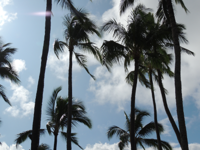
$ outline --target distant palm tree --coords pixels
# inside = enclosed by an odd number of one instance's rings
[[[11,64],[11,58],[10,60],[11,55],[15,53],[16,51],[16,49],[14,48],[10,48],[10,43],[4,44],[3,45],[1,41],[0,42],[0,77],[3,79],[7,79],[11,81],[12,82],[19,84],[20,82],[19,77],[18,79],[18,75],[14,69]],[[9,100],[5,94],[4,89],[4,88],[0,83],[0,93],[1,97],[5,100],[3,101],[7,102],[10,106],[11,104]]]
[[[66,28],[64,34],[66,41],[67,42],[56,40],[54,46],[54,51],[58,58],[58,56],[59,52],[63,52],[65,47],[69,50],[69,61],[68,82],[68,110],[67,116],[68,114],[67,137],[67,150],[71,150],[71,141],[69,137],[71,136],[71,132],[72,102],[72,60],[73,54],[74,54],[77,61],[80,66],[84,68],[91,77],[94,78],[94,76],[90,74],[89,70],[87,69],[86,62],[86,56],[80,53],[76,52],[75,51],[75,47],[79,48],[79,50],[84,52],[88,52],[92,54],[98,59],[100,59],[100,55],[97,47],[90,41],[89,36],[91,34],[95,34],[99,36],[100,36],[96,25],[88,18],[88,14],[82,10],[80,10],[84,16],[83,15],[81,20],[78,16],[65,16],[64,20],[64,24]]]
[[[67,133],[62,131],[63,132],[58,131],[61,129],[63,130],[64,127],[67,127],[68,120],[67,116],[68,111],[69,99],[67,98],[62,98],[61,96],[57,97],[58,92],[61,90],[61,87],[59,87],[54,90],[54,91],[48,104],[47,112],[48,118],[48,122],[46,126],[47,128],[47,130],[50,135],[53,133],[54,135],[54,150],[56,150],[57,144],[57,137],[59,133],[60,132],[63,137],[67,140],[68,140],[67,135]],[[78,123],[82,123],[88,127],[89,128],[93,127],[92,126],[91,121],[86,115],[85,107],[82,102],[78,101],[73,101],[72,104],[72,125],[76,125]],[[78,143],[77,139],[73,136],[77,135],[75,133],[71,133],[71,141],[82,149],[83,149]]]
[[[158,144],[157,139],[148,138],[147,136],[148,136],[154,132],[155,132],[155,123],[153,122],[147,123],[149,124],[143,125],[144,116],[145,117],[150,116],[150,114],[148,112],[135,109],[135,136],[134,134],[135,141],[134,150],[136,150],[139,148],[137,147],[142,147],[144,150],[146,146],[158,148]],[[126,113],[124,111],[126,119],[125,128],[126,128],[125,130],[117,126],[113,126],[109,127],[107,134],[108,139],[112,138],[114,136],[112,135],[116,135],[118,138],[119,136],[120,141],[118,144],[119,149],[122,150],[127,146],[129,145],[130,141],[130,130],[131,126],[130,119]],[[172,148],[169,143],[165,142],[166,141],[161,141],[161,145],[163,149],[168,150],[172,150]],[[164,130],[163,126],[160,124],[158,124],[159,133],[163,132]]]
[[[67,112],[68,106],[68,98],[57,97],[58,94],[61,89],[61,87],[59,87],[54,90],[50,99],[48,103],[47,112],[48,118],[48,122],[46,126],[47,129],[45,130],[46,129],[40,129],[40,135],[46,134],[45,133],[45,131],[47,130],[50,136],[53,132],[54,138],[54,150],[58,149],[57,148],[57,137],[59,133],[60,132],[62,136],[66,141],[67,139],[67,133],[62,131],[58,131],[61,129],[63,130],[67,125],[68,120],[66,112]],[[76,125],[78,123],[82,123],[86,125],[87,127],[91,128],[92,126],[91,121],[86,115],[85,107],[82,102],[78,101],[73,101],[72,106],[72,125]],[[16,139],[15,141],[17,146],[23,142],[29,137],[32,141],[32,130],[29,130],[18,134]],[[83,149],[78,143],[78,141],[76,137],[76,133],[71,133],[71,134],[70,138],[73,143]]]
[[[44,144],[43,143],[39,145],[38,150],[51,150],[49,146],[50,145]]]

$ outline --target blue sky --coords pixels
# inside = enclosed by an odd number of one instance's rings
[[[13,56],[13,65],[17,71],[21,81],[21,85],[16,85],[5,80],[1,80],[1,84],[5,86],[7,95],[12,103],[12,108],[0,98],[1,102],[0,109],[0,117],[2,121],[0,128],[0,141],[4,143],[0,148],[0,150],[16,150],[14,140],[17,134],[32,128],[33,112],[35,98],[41,60],[42,49],[44,34],[44,16],[36,14],[45,11],[46,1],[42,0],[26,1],[28,0],[0,0],[0,35],[4,43],[12,43],[11,46],[17,48],[17,52]],[[111,74],[95,60],[92,56],[88,55],[88,66],[91,72],[97,78],[96,82],[92,80],[85,70],[79,67],[75,60],[73,62],[73,96],[78,99],[84,102],[87,109],[88,115],[92,119],[93,127],[91,130],[80,124],[72,130],[78,133],[79,142],[81,146],[87,150],[118,150],[117,145],[118,139],[114,138],[109,141],[106,136],[107,128],[113,125],[124,127],[125,119],[123,111],[130,113],[130,99],[131,87],[125,81],[125,75],[123,67],[118,65],[114,65]],[[200,24],[199,15],[199,1],[192,1],[186,0],[184,1],[190,12],[187,14],[178,6],[176,6],[176,14],[177,22],[182,23],[186,25],[186,32],[189,44],[183,46],[195,52],[195,57],[182,54],[182,79],[184,106],[189,144],[190,142],[190,150],[200,149],[199,133],[200,113],[199,114],[200,104],[199,98],[200,96],[200,80],[199,76],[200,72],[199,66],[200,62],[199,28]],[[64,27],[62,24],[62,17],[70,12],[53,3],[51,37],[45,81],[42,115],[41,128],[45,128],[47,123],[45,110],[49,99],[53,90],[59,86],[62,86],[61,96],[66,97],[67,93],[68,53],[67,49],[64,55],[60,56],[60,60],[57,59],[53,52],[53,43],[56,38],[63,40],[63,33]],[[89,12],[91,17],[97,25],[101,25],[105,21],[111,18],[115,19],[126,25],[127,18],[130,11],[129,9],[123,16],[119,17],[119,6],[120,0],[94,0],[91,2],[88,0],[74,0],[75,7],[83,8]],[[163,108],[160,93],[158,87],[156,87],[156,97],[158,108],[158,118],[165,128],[165,132],[160,138],[167,141],[173,145],[175,150],[180,150],[179,146]],[[136,105],[140,108],[147,110],[153,115],[152,101],[150,91],[138,84]],[[176,120],[176,114],[174,90],[174,80],[165,76],[164,85],[168,91],[167,100],[174,118]],[[92,41],[100,47],[104,39],[112,39],[112,35],[105,33],[100,40],[97,36],[91,36]],[[144,0],[139,0],[135,3],[142,3],[147,7],[157,9],[157,0],[146,1]],[[49,144],[53,149],[53,136],[46,135],[42,136],[40,142]],[[19,146],[18,150],[28,150],[30,147],[30,139]],[[62,149],[66,148],[65,140],[58,138],[58,149]],[[153,121],[153,117],[148,117],[145,122]],[[73,150],[78,150],[78,147],[73,146]],[[172,69],[174,65],[172,62]]]

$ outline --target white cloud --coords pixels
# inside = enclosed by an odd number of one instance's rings
[[[110,103],[118,106],[118,110],[123,110],[124,108],[125,103],[130,101],[131,88],[132,87],[128,85],[125,80],[126,75],[124,71],[123,67],[122,67],[118,65],[114,65],[112,69],[113,72],[111,73],[106,70],[106,68],[101,66],[96,68],[94,75],[95,76],[97,80],[95,81],[91,80],[90,82],[90,86],[89,90],[95,93],[95,101],[99,103],[100,104]]]
[[[96,143],[93,145],[87,145],[85,149],[86,150],[119,150],[118,145],[118,143],[110,144],[106,143],[104,144],[100,143]],[[198,143],[193,143],[189,144],[189,149],[192,150],[196,150],[200,149],[200,144]],[[179,147],[175,147],[179,144],[175,143],[170,143],[173,148],[173,150],[181,150],[181,148]],[[155,148],[154,148],[148,147],[150,148],[144,148],[147,150],[155,150]],[[124,149],[125,150],[130,150],[130,146],[129,146]],[[138,150],[142,150],[144,149],[140,149]]]
[[[118,143],[110,144],[106,143],[104,144],[100,143],[96,143],[92,146],[93,145],[87,145],[85,149],[86,150],[118,150],[119,148],[118,147]],[[129,148],[125,148],[124,150],[129,150]]]
[[[164,134],[168,136],[171,136],[170,132],[171,130],[170,126],[171,124],[170,123],[168,118],[166,118],[159,121],[159,123],[161,123],[163,125],[164,131],[162,134]],[[170,124],[170,125],[169,125],[169,124]]]
[[[21,117],[26,116],[32,113],[34,108],[34,104],[31,100],[31,93],[26,89],[22,86],[15,85],[11,83],[10,82],[11,88],[12,91],[13,89],[13,94],[10,99],[12,105],[13,105],[12,107],[8,107],[4,112],[6,113],[10,113],[13,117],[17,117],[19,116]]]
[[[6,11],[4,9],[5,6],[10,4],[13,2],[10,0],[1,0],[0,3],[0,29],[1,31],[1,26],[2,26],[7,22],[9,22],[17,18],[17,13],[9,13]]]
[[[29,84],[28,87],[30,88],[35,82],[35,81],[31,75],[28,79]]]
[[[22,146],[20,144],[17,149],[15,144],[13,144],[10,146],[9,146],[4,142],[2,142],[2,145],[0,147],[1,150],[24,150]]]
[[[25,60],[18,59],[14,59],[12,63],[12,65],[15,71],[19,74],[21,71],[26,70]]]

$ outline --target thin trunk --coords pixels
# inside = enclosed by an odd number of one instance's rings
[[[135,150],[135,104],[136,94],[137,80],[138,76],[139,62],[137,58],[135,60],[135,69],[134,80],[132,88],[131,103],[131,120],[130,125],[131,123],[130,133],[131,149],[131,150]]]
[[[169,17],[172,30],[172,36],[174,44],[175,54],[175,89],[176,103],[178,120],[180,132],[181,142],[182,150],[189,150],[188,143],[186,127],[185,122],[183,104],[182,93],[181,76],[181,61],[180,46],[178,37],[177,30],[176,22],[174,14],[171,0],[167,0],[167,5],[169,12]]]
[[[54,134],[54,150],[58,149],[57,148],[57,138],[58,134]]]
[[[163,102],[164,107],[167,115],[171,124],[176,135],[178,141],[181,146],[181,144],[180,133],[178,128],[172,116],[168,107],[168,106],[165,93],[161,77],[162,76],[160,71],[158,70],[157,69],[158,75],[159,87],[160,89]]]
[[[69,48],[69,69],[68,84],[68,95],[69,99],[67,100],[69,100],[68,105],[68,115],[67,130],[67,150],[71,150],[71,121],[72,115],[71,117],[72,113],[72,63],[73,49],[72,42],[70,39]]]
[[[162,150],[161,143],[160,135],[159,132],[158,128],[157,113],[156,102],[155,101],[154,88],[152,78],[152,72],[150,68],[149,73],[149,74],[151,89],[152,96],[154,111],[154,122],[156,130],[157,139],[158,145],[158,150]]]
[[[51,15],[48,14],[51,12],[52,6],[52,0],[47,0],[46,13],[47,14],[45,18],[45,33],[43,47],[41,62],[40,74],[39,77],[36,96],[35,102],[34,115],[32,129],[33,132],[31,146],[31,150],[37,150],[39,145],[39,139],[40,135],[39,134],[41,119],[41,117],[42,101],[43,95],[44,81],[45,75],[46,65],[49,48],[50,35],[51,23]]]

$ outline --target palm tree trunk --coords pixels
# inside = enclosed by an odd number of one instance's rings
[[[176,22],[173,9],[171,0],[167,0],[167,5],[169,12],[169,16],[170,22],[172,29],[172,36],[174,44],[175,54],[175,89],[176,101],[177,113],[179,125],[181,141],[182,150],[189,150],[188,143],[186,127],[185,122],[183,105],[182,94],[181,76],[181,61],[180,46],[177,31]]]
[[[161,93],[162,98],[164,107],[167,115],[171,124],[176,135],[178,141],[181,146],[181,144],[180,133],[178,128],[169,110],[167,102],[165,93],[161,77],[162,75],[161,76],[161,71],[159,70],[157,70],[158,74],[158,78],[159,86]]]
[[[58,149],[57,148],[57,138],[58,134],[54,134],[54,150]]]
[[[37,150],[39,145],[39,134],[41,119],[41,117],[42,101],[43,95],[44,81],[45,75],[46,65],[49,48],[50,35],[51,23],[51,15],[48,14],[51,12],[52,6],[52,0],[47,0],[46,10],[45,25],[45,32],[43,48],[42,56],[41,61],[41,65],[40,72],[37,89],[36,97],[35,102],[34,115],[32,129],[33,133],[32,137],[31,148],[33,150]]]
[[[69,69],[68,84],[68,95],[69,99],[67,100],[69,100],[68,105],[68,115],[67,130],[67,150],[71,150],[71,121],[72,115],[71,117],[72,113],[72,60],[73,52],[73,48],[71,40],[70,39],[69,48]]]
[[[130,125],[131,123],[130,132],[130,138],[131,146],[131,150],[135,150],[135,143],[136,145],[135,140],[135,104],[136,94],[137,80],[138,76],[139,62],[138,58],[135,58],[135,69],[134,80],[132,88],[131,103],[131,120]]]
[[[161,143],[160,135],[159,132],[158,128],[157,113],[156,102],[155,101],[154,88],[152,78],[152,72],[150,68],[149,73],[149,74],[151,89],[152,96],[154,111],[154,122],[156,130],[157,139],[158,145],[158,150],[162,150]]]

